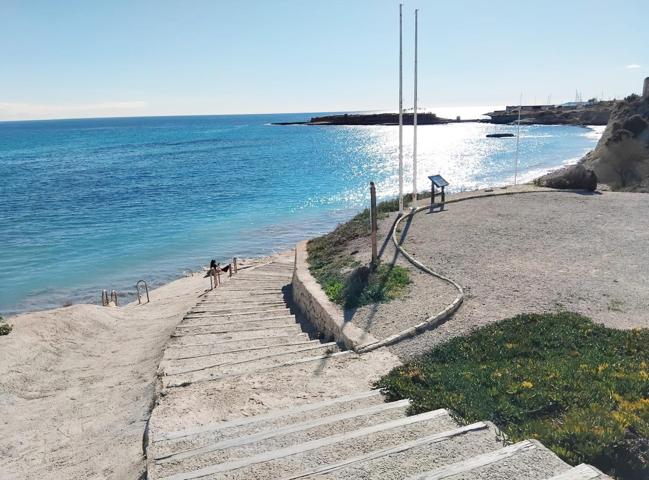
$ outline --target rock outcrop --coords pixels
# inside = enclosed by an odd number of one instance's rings
[[[582,164],[572,165],[550,173],[534,181],[537,185],[551,188],[564,189],[581,189],[591,191],[595,191],[597,187],[597,175],[591,170],[586,168]]]
[[[618,103],[612,113],[611,118],[596,148],[590,152],[581,160],[581,164],[595,172],[600,182],[608,184],[615,190],[649,192],[649,96],[640,97],[636,95],[633,95]]]
[[[600,101],[588,106],[569,108],[571,107],[556,106],[551,108],[539,109],[533,106],[527,107],[524,106],[521,111],[521,124],[560,125],[607,125],[614,105],[613,101]],[[491,118],[490,123],[501,124],[510,124],[518,121],[518,109],[503,110],[491,112],[484,114]]]

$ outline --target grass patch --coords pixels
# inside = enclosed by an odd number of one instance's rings
[[[407,269],[397,266],[380,265],[374,272],[370,272],[350,255],[346,254],[346,246],[349,242],[362,237],[369,237],[371,232],[369,209],[365,209],[350,220],[340,225],[330,233],[310,240],[307,245],[309,271],[320,284],[330,300],[347,308],[351,308],[369,304],[388,301],[398,296],[410,281]],[[379,218],[384,218],[387,214],[398,210],[398,198],[377,203]],[[409,194],[404,196],[404,202],[409,203],[413,197]],[[425,198],[426,194],[422,193],[420,198]]]
[[[456,338],[434,349],[426,355],[392,371],[378,382],[391,399],[409,398],[413,401],[410,413],[414,414],[439,408],[450,408],[467,422],[491,420],[514,441],[531,438],[539,440],[570,464],[589,463],[624,480],[649,479],[649,329],[623,331],[607,328],[577,314],[564,312],[556,314],[522,315],[482,328],[465,337]]]

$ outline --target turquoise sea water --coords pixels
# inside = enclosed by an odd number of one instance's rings
[[[257,256],[289,248],[300,240],[326,231],[368,204],[368,181],[375,180],[381,198],[397,194],[398,127],[386,126],[355,127],[271,126],[271,122],[309,119],[312,114],[266,115],[135,118],[15,122],[0,122],[0,314],[60,306],[68,301],[99,303],[101,289],[117,289],[125,302],[133,298],[135,282],[143,277],[153,287],[209,263],[210,259]],[[419,127],[419,190],[428,189],[427,174],[442,173],[456,191],[513,182],[515,139],[486,139],[486,133],[515,131],[515,127],[470,123]],[[574,161],[594,146],[602,130],[562,126],[530,126],[521,128],[520,177],[524,181],[567,162]],[[404,128],[406,191],[410,191],[412,126]]]

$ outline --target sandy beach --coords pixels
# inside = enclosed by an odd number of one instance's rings
[[[142,437],[151,407],[158,365],[163,347],[174,327],[209,283],[201,272],[168,284],[151,292],[151,303],[139,306],[133,304],[118,308],[82,305],[20,315],[9,319],[14,326],[10,335],[0,338],[0,417],[2,421],[2,437],[0,441],[0,467],[3,479],[83,479],[94,478],[135,479],[143,475]]]

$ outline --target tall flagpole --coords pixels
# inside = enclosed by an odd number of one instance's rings
[[[417,68],[418,52],[418,9],[415,9],[415,38],[414,61],[414,97],[413,120],[413,183],[412,204],[413,208],[417,208],[417,80],[418,72]]]
[[[517,126],[517,139],[516,143],[515,166],[515,172],[514,185],[517,185],[518,168],[519,162],[519,153],[520,131],[521,112],[522,108],[522,94],[521,92],[519,103],[518,117]]]
[[[402,8],[403,4],[399,4],[399,9],[399,168],[398,172],[399,176],[399,214],[403,214],[403,88],[402,55]]]

